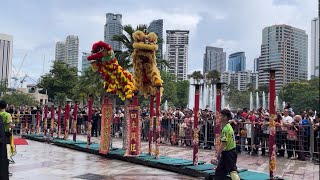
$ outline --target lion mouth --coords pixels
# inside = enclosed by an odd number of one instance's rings
[[[92,62],[98,61],[102,59],[103,57],[102,52],[106,49],[103,47],[99,47],[97,48],[92,50],[92,54],[91,55],[87,57],[87,61],[88,60]]]

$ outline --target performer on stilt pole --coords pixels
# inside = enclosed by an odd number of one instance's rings
[[[61,135],[61,106],[59,106],[58,109],[58,121],[57,119],[58,123],[58,127],[57,138],[59,139]]]
[[[161,127],[160,122],[161,124],[160,119],[160,104],[161,98],[160,94],[161,92],[160,90],[161,86],[157,86],[156,89],[157,89],[156,98],[156,146],[155,155],[155,159],[159,159],[160,149],[160,135]]]
[[[92,95],[89,95],[88,102],[88,123],[87,138],[87,149],[90,146],[91,142],[91,136],[92,120],[92,108],[93,102]]]
[[[76,100],[74,104],[73,120],[73,141],[76,142],[77,128],[77,117],[78,107],[78,103]]]

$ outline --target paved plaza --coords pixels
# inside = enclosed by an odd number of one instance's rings
[[[154,180],[163,179],[167,180],[174,179],[198,179],[162,170],[116,160],[107,159],[99,156],[60,147],[54,145],[28,140],[29,145],[25,146],[17,146],[17,155],[14,156],[15,164],[10,165],[10,170],[14,175],[9,179],[20,180],[32,180],[43,179],[47,180],[68,179],[110,180],[118,180],[150,179]],[[319,180],[319,165],[316,165],[310,161],[304,161],[292,160],[285,158],[278,158],[277,163],[277,175],[286,179],[309,180]],[[238,158],[238,167],[259,171],[268,172],[268,157],[258,156],[252,156],[241,154]],[[181,147],[165,145],[161,147],[160,155],[183,158],[188,159],[192,159],[192,149],[188,147]],[[201,150],[199,152],[199,160],[209,162],[214,150]],[[113,139],[113,147],[122,147],[122,140],[118,139]],[[142,151],[147,153],[148,147],[148,142],[142,142]],[[98,138],[93,137],[92,142],[99,142]],[[78,139],[85,140],[85,136],[78,136]]]

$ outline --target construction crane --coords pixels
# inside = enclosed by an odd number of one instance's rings
[[[17,81],[19,80],[18,76],[20,72],[22,66],[27,56],[27,53],[26,53],[23,58],[21,63],[16,73],[11,79],[15,80],[14,81],[14,88],[17,88]]]

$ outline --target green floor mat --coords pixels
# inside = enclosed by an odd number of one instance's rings
[[[213,169],[213,165],[211,164],[200,164],[202,165],[194,166],[189,166],[185,168],[195,170],[199,171],[212,170]]]
[[[122,155],[122,156],[125,154],[125,150],[121,149],[117,149],[117,150],[110,151],[109,154],[111,154]]]
[[[240,173],[239,174],[240,178],[243,180],[265,180],[269,179],[269,175],[265,173],[250,171],[245,171]]]
[[[54,139],[53,142],[57,142],[65,144],[85,144],[88,142],[77,140],[76,142],[72,140],[57,139]]]
[[[212,170],[207,170],[201,172],[207,173],[213,175],[214,175],[215,170],[211,169]],[[246,169],[238,169],[238,171],[237,171],[239,174],[240,176],[240,173],[246,172],[248,170]],[[213,169],[213,164],[212,167]]]
[[[95,150],[99,150],[100,146],[100,144],[91,144],[89,147],[89,149]],[[87,148],[87,144],[76,144],[74,145],[85,149]]]
[[[43,135],[41,134],[26,134],[22,136],[29,137],[43,137]]]

